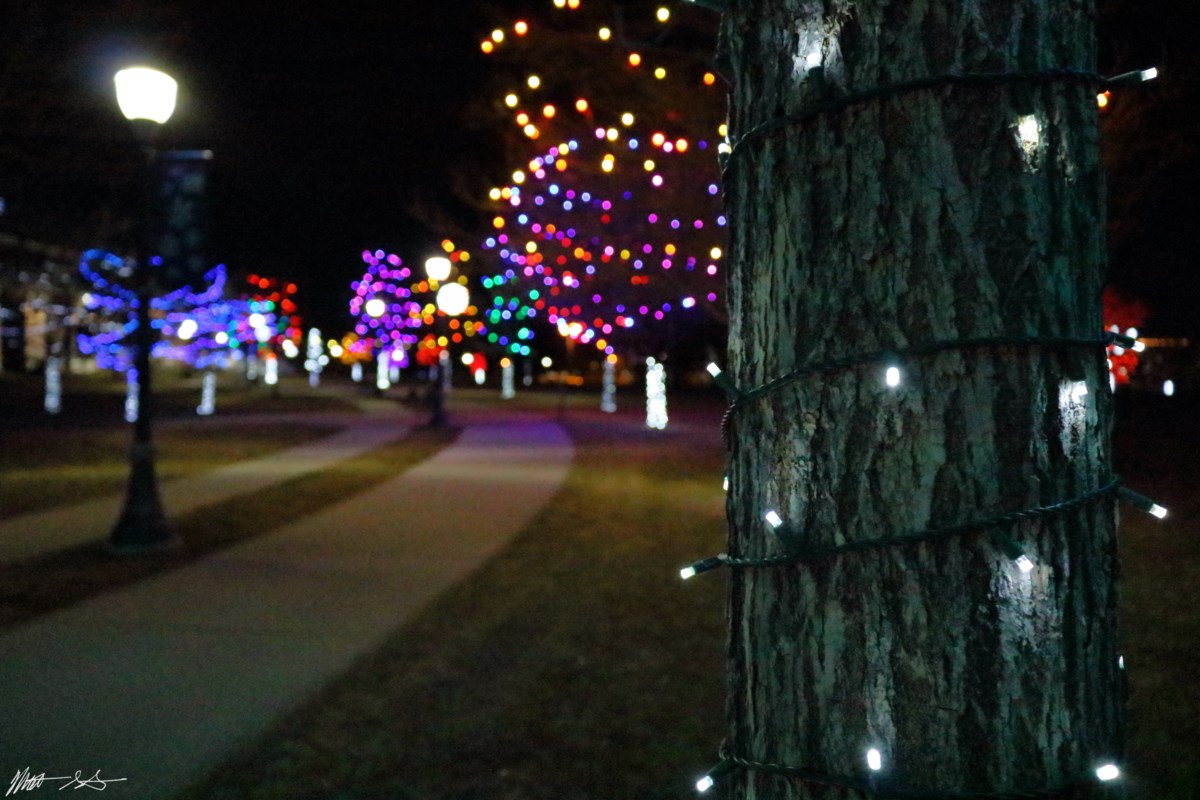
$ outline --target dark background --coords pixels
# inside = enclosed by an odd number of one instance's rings
[[[62,0],[6,1],[0,30],[0,195],[7,202],[0,229],[71,247],[118,245],[129,235],[129,221],[120,209],[132,207],[131,165],[136,157],[112,99],[111,74],[132,60],[159,64],[180,80],[181,96],[176,115],[162,132],[164,147],[213,149],[213,261],[224,261],[237,273],[259,272],[297,281],[305,320],[337,332],[347,327],[348,284],[361,273],[359,251],[383,247],[417,263],[454,229],[470,228],[475,212],[463,198],[478,197],[508,173],[482,92],[488,64],[477,45],[493,27],[554,12],[549,0],[504,3],[469,0],[452,4],[351,2],[291,4],[222,0],[95,0],[86,4]],[[1100,71],[1109,74],[1157,64],[1163,77],[1145,90],[1122,90],[1102,117],[1110,193],[1111,283],[1150,305],[1146,333],[1200,335],[1195,307],[1200,298],[1200,217],[1195,188],[1200,177],[1198,96],[1200,3],[1171,0],[1100,0]]]

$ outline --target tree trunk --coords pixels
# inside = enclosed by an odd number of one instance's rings
[[[735,144],[724,187],[731,225],[730,372],[743,391],[806,364],[859,354],[976,337],[1096,337],[1102,332],[1103,206],[1094,87],[1071,81],[925,89],[876,99],[738,143],[747,130],[820,102],[928,76],[1093,68],[1093,3],[1088,0],[731,0],[722,33],[732,66],[730,137]],[[881,780],[912,789],[997,793],[1048,789],[1080,781],[1121,756],[1122,724],[1116,629],[1115,508],[1109,494],[1065,513],[1040,517],[1006,529],[1036,565],[1026,574],[985,531],[770,568],[732,569],[730,596],[730,754],[865,781],[868,747],[882,753]],[[910,533],[1052,504],[1089,493],[1113,479],[1108,433],[1111,409],[1102,347],[1020,344],[958,349],[901,361],[902,384],[885,386],[883,361],[806,377],[741,405],[733,417],[729,507],[731,555],[763,558],[785,552],[763,515],[773,508],[806,545],[825,546]],[[738,798],[819,798],[864,796],[754,769],[738,769],[727,778]],[[1019,120],[1031,117],[1038,125],[1037,142],[1021,139]]]

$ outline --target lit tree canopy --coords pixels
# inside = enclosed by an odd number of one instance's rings
[[[351,352],[361,357],[391,351],[395,360],[407,364],[407,350],[417,347],[435,352],[451,343],[459,343],[486,332],[485,326],[477,319],[478,309],[470,304],[461,317],[446,319],[436,304],[437,281],[415,275],[398,255],[379,250],[362,252],[366,270],[361,278],[352,284],[353,295],[349,305],[350,315],[355,318],[354,339],[347,344]],[[452,263],[467,261],[470,257],[447,240],[442,245]],[[467,278],[461,275],[448,280],[466,284]],[[446,327],[442,330],[434,331],[440,322]]]
[[[668,318],[724,319],[722,259],[725,241],[717,152],[723,129],[723,104],[716,74],[695,56],[712,45],[696,46],[696,38],[709,35],[694,9],[677,10],[637,3],[608,6],[594,13],[573,2],[553,0],[550,16],[542,20],[517,20],[493,31],[480,46],[496,60],[497,100],[493,108],[510,132],[505,136],[513,169],[505,184],[491,189],[492,231],[482,244],[492,272],[482,280],[512,315],[540,314],[563,335],[612,355],[618,344],[654,348],[669,337]],[[673,14],[688,16],[680,25]]]

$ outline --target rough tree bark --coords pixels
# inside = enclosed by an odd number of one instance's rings
[[[948,339],[1003,336],[1099,337],[1103,268],[1103,193],[1094,89],[1064,81],[1040,86],[962,87],[911,92],[783,128],[737,149],[725,177],[730,226],[730,371],[741,388],[753,387],[806,363]],[[1097,765],[1121,757],[1122,721],[1115,619],[1115,508],[1107,496],[1065,515],[1026,522],[1009,530],[1037,565],[1026,575],[984,533],[770,569],[733,569],[730,594],[730,748],[736,756],[862,777],[868,747],[881,750],[889,779],[909,787],[988,792],[1043,789],[1090,776]],[[783,552],[763,516],[773,508],[811,545],[834,544],[910,532],[1064,501],[1102,486],[1112,478],[1108,430],[1111,411],[1102,349],[1021,345],[956,351],[905,362],[901,387],[887,388],[881,363],[808,378],[745,405],[734,418],[728,510],[731,554],[758,557]],[[724,13],[723,40],[731,65],[730,138],[825,99],[934,75],[1093,68],[1095,11],[1089,0],[734,0]],[[824,798],[860,795],[741,769],[727,778],[738,798]],[[1038,142],[1023,141],[1017,126],[1026,117],[1037,119]],[[1070,387],[1082,378],[1092,391],[1081,399]]]

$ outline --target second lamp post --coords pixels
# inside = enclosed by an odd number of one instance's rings
[[[452,265],[450,259],[440,256],[434,256],[425,261],[425,271],[432,287],[441,284],[436,290],[436,304],[439,315],[437,319],[437,327],[440,334],[442,315],[456,317],[468,309],[470,301],[467,287],[457,282],[446,282],[452,270]],[[431,427],[441,427],[447,424],[443,379],[447,376],[441,371],[449,369],[449,359],[439,357],[438,365],[430,390]]]

